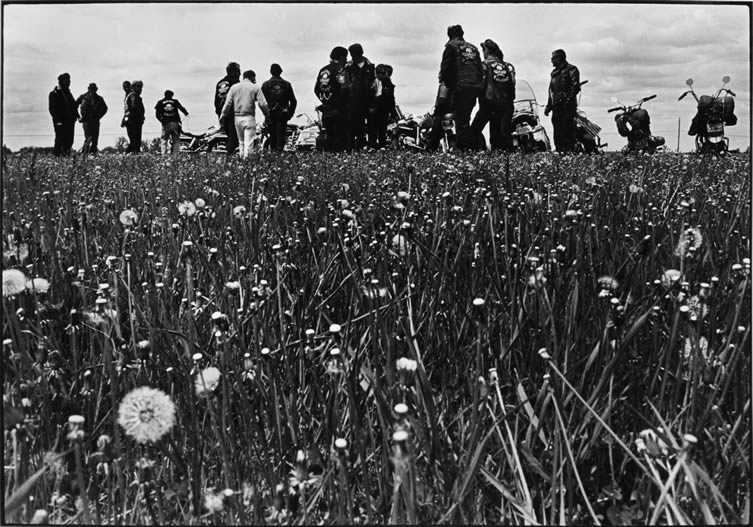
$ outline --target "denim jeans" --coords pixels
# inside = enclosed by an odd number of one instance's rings
[[[176,154],[180,153],[180,124],[176,121],[163,123],[161,138],[161,154],[165,155],[169,153]]]

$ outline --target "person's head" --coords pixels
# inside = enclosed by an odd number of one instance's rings
[[[70,74],[66,72],[67,73],[63,73],[58,76],[58,84],[60,88],[65,89],[69,88],[70,86]]]
[[[226,73],[228,76],[235,77],[240,77],[241,71],[240,65],[236,62],[230,62],[226,67]]]
[[[140,80],[136,80],[131,83],[132,90],[138,94],[142,93],[143,86],[143,82]]]
[[[271,75],[276,76],[280,76],[283,70],[282,69],[280,65],[276,63],[273,63],[270,68],[270,71]]]
[[[561,49],[556,49],[558,50],[553,51],[551,57],[551,62],[554,67],[558,67],[562,65],[566,62],[566,55],[565,51]]]
[[[485,58],[495,57],[501,60],[503,58],[503,54],[498,45],[491,39],[487,39],[481,43],[481,47],[484,54]]]
[[[348,51],[347,49],[341,46],[337,46],[332,49],[330,55],[330,59],[341,64],[345,63],[347,59]]]
[[[243,74],[243,79],[247,79],[253,83],[257,82],[256,81],[256,75],[254,71],[252,70],[246,70]]]
[[[392,73],[392,67],[388,65],[384,64],[378,64],[375,69],[376,76],[381,79],[385,79],[390,77]]]
[[[363,46],[359,43],[355,43],[348,47],[351,57],[354,62],[359,61],[363,56]]]
[[[129,93],[130,92],[132,87],[130,81],[126,80],[127,81],[123,81],[122,86],[125,93]]]
[[[96,93],[98,89],[97,84],[93,82],[88,85],[88,92],[92,93]]]
[[[461,25],[453,25],[448,27],[447,34],[448,38],[452,39],[459,38],[463,38],[464,34],[463,29]]]
[[[164,93],[165,98],[172,98],[174,94],[174,92],[170,90],[166,90]]]

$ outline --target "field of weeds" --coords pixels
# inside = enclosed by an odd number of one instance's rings
[[[714,159],[668,154],[651,157],[597,156],[433,156],[386,152],[338,157],[325,154],[266,156],[246,163],[222,159],[103,156],[84,160],[10,156],[3,167],[3,288],[4,520],[12,522],[138,524],[482,523],[605,524],[748,523],[750,506],[751,434],[751,164],[745,155]]]

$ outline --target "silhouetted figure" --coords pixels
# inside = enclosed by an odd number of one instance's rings
[[[317,97],[322,103],[319,108],[322,115],[322,126],[324,130],[324,150],[334,152],[348,150],[348,139],[350,131],[349,120],[351,89],[351,82],[349,73],[346,67],[348,49],[338,46],[331,51],[329,64],[321,68],[317,76],[314,90]]]
[[[131,82],[131,91],[126,98],[125,104],[126,106],[124,121],[129,140],[129,145],[125,153],[139,153],[141,149],[142,131],[145,118],[145,110],[141,96],[143,88],[143,82],[139,80]]]
[[[271,150],[282,151],[285,145],[287,122],[295,113],[297,103],[292,86],[289,82],[281,78],[282,69],[280,65],[275,63],[271,65],[270,70],[271,78],[263,83],[261,88],[269,108],[269,145]]]
[[[48,100],[49,104],[49,112],[52,118],[55,136],[54,151],[55,156],[65,156],[70,155],[71,150],[74,140],[75,124],[79,117],[77,109],[77,105],[70,91],[70,83],[71,81],[69,73],[63,73],[58,76],[58,85],[50,92]]]
[[[183,112],[184,116],[188,116],[188,112],[177,99],[173,98],[174,92],[167,89],[164,93],[164,98],[159,100],[155,106],[155,117],[162,123],[161,144],[161,154],[165,155],[169,153],[176,154],[180,152],[180,140],[181,120],[179,112]]]
[[[93,82],[88,85],[88,91],[80,96],[76,101],[80,111],[80,120],[82,123],[85,136],[85,141],[82,150],[84,154],[90,153],[95,154],[98,152],[98,142],[100,131],[100,119],[107,113],[108,108],[103,98],[97,94],[98,86]]]
[[[554,69],[551,73],[548,101],[544,112],[546,116],[552,111],[553,138],[557,152],[573,152],[576,140],[576,131],[575,118],[577,107],[577,95],[580,91],[579,69],[566,61],[566,51],[559,49],[552,52],[551,61]]]
[[[214,101],[215,112],[219,120],[226,100],[228,92],[232,86],[240,82],[241,70],[240,65],[235,62],[230,62],[226,67],[226,76],[219,80],[216,85]],[[226,146],[228,155],[232,155],[239,144],[239,140],[236,129],[233,115],[229,115],[227,119],[225,119],[223,128],[227,136]]]

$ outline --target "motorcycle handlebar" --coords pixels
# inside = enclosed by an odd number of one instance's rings
[[[727,89],[726,88],[727,93],[728,93],[733,96],[736,96],[736,93],[731,90]]]
[[[615,107],[607,110],[608,112],[609,113],[621,110],[623,108],[619,107]]]
[[[686,92],[682,94],[678,99],[678,101],[682,100],[684,98],[688,95],[689,92]]]
[[[644,102],[654,99],[657,95],[655,94],[648,97],[644,98]]]

